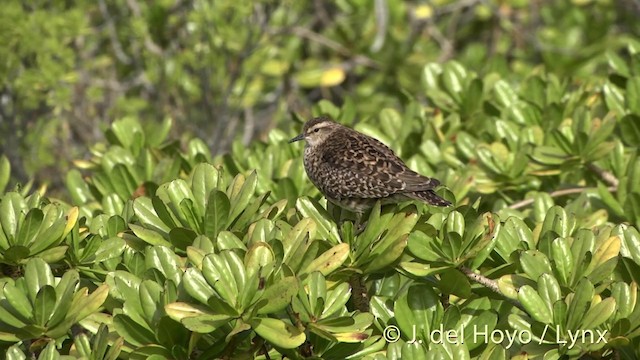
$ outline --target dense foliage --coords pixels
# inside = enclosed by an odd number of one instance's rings
[[[49,4],[33,7],[11,0],[0,9],[2,101],[3,154],[0,158],[0,350],[7,358],[176,359],[256,358],[393,359],[640,358],[640,231],[640,44],[634,2],[442,1],[436,4],[377,1],[296,2],[164,1],[143,4],[133,0]],[[435,208],[414,202],[373,207],[360,234],[338,209],[327,204],[303,173],[300,144],[286,144],[300,129],[301,119],[323,112],[390,145],[413,169],[443,181],[442,195],[456,202],[453,208]],[[190,127],[211,130],[213,137],[174,134]],[[117,118],[96,135],[104,141],[95,142],[96,121],[105,118]]]

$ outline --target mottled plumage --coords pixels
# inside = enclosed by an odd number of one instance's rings
[[[324,116],[311,119],[304,125],[302,133],[289,141],[306,140],[304,155],[304,167],[310,179],[329,201],[339,206],[361,214],[374,205],[376,200],[380,200],[384,203],[392,203],[412,199],[419,200],[435,206],[450,206],[450,202],[438,196],[433,190],[441,183],[437,180],[423,176],[409,169],[401,159],[388,147],[378,140],[332,121],[329,117]]]

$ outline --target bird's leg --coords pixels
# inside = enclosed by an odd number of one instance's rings
[[[363,218],[363,213],[361,212],[356,212],[356,221],[354,225],[355,231],[355,235],[358,235],[362,233],[365,229],[368,222],[369,221],[366,221],[362,222]]]

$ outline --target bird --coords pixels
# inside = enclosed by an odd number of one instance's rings
[[[305,140],[303,162],[306,173],[311,181],[329,201],[339,207],[356,213],[359,222],[361,216],[380,200],[382,205],[410,200],[417,200],[434,206],[443,207],[452,206],[451,202],[441,197],[434,191],[440,184],[439,180],[422,175],[412,170],[387,146],[378,140],[334,121],[327,114],[309,120],[304,124],[302,133],[289,140],[289,143]]]

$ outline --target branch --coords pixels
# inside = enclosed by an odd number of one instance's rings
[[[619,180],[610,172],[601,168],[596,165],[592,163],[588,163],[587,168],[598,176],[607,184],[612,187],[617,187],[619,184]]]
[[[153,41],[148,34],[144,38],[144,44],[146,49],[153,54],[160,56],[164,54],[162,48]],[[127,5],[136,19],[142,17],[140,7],[136,0],[127,0]]]
[[[364,279],[362,274],[355,274],[350,277],[349,281],[352,291],[352,299],[355,309],[363,312],[369,312],[370,308],[369,301],[370,301]]]
[[[120,42],[118,38],[116,27],[112,18],[109,12],[106,4],[104,0],[99,0],[98,3],[100,11],[105,20],[108,33],[116,58],[123,63],[127,65],[131,64],[132,60],[124,51]]]
[[[469,268],[462,266],[458,268],[470,279],[475,282],[487,288],[493,292],[503,297],[507,301],[524,312],[528,312],[524,308],[521,303],[516,300],[506,297],[500,290],[498,285],[496,281],[488,278],[482,275],[475,272]]]
[[[374,0],[374,11],[376,22],[376,34],[373,43],[370,47],[371,52],[375,53],[381,50],[384,44],[388,26],[389,15],[388,6],[386,0]]]
[[[582,193],[586,191],[593,190],[597,190],[597,188],[581,187],[577,187],[575,188],[571,188],[559,190],[554,191],[549,194],[552,198],[557,197],[569,195]],[[524,199],[509,206],[508,208],[513,209],[519,209],[531,205],[534,201],[534,198]],[[617,191],[617,186],[612,186],[608,188],[608,191],[613,192]]]
[[[294,35],[302,37],[320,44],[331,49],[344,56],[353,58],[353,63],[364,65],[378,70],[381,66],[375,61],[367,56],[355,54],[350,50],[341,44],[322,35],[314,32],[306,28],[298,26],[294,26],[291,31]]]

